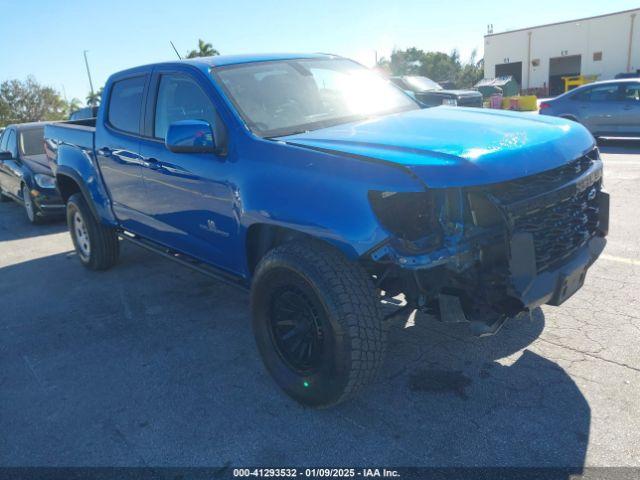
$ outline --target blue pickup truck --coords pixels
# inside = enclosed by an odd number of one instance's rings
[[[306,406],[325,407],[346,400],[374,378],[381,365],[386,346],[386,326],[393,317],[426,312],[445,322],[464,322],[479,336],[495,333],[505,320],[543,304],[560,305],[582,286],[587,270],[604,248],[608,225],[608,196],[602,187],[602,163],[593,138],[582,125],[561,119],[471,108],[423,107],[397,87],[354,62],[334,55],[284,55],[221,56],[143,66],[118,73],[109,78],[97,118],[46,126],[45,145],[66,209],[69,228],[80,262],[91,270],[105,270],[117,263],[120,241],[129,241],[250,291],[254,334],[266,368],[284,391]]]

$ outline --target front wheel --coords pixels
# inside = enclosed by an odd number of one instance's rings
[[[349,260],[334,248],[312,241],[285,244],[267,253],[256,269],[251,294],[251,304],[254,332],[259,350],[266,367],[276,382],[287,394],[304,405],[315,407],[328,407],[339,403],[356,394],[375,377],[383,361],[386,341],[378,297],[370,279],[360,265]]]
[[[76,251],[81,262],[84,266],[92,270],[105,270],[116,264],[119,253],[119,245],[116,231],[98,222],[91,211],[82,194],[78,193],[71,196],[67,203],[67,221],[69,229]]]

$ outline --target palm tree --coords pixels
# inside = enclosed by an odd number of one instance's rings
[[[100,104],[101,98],[103,91],[103,87],[102,87],[96,92],[91,92],[87,95],[86,100],[87,105],[92,107],[97,106]]]
[[[73,99],[67,102],[67,109],[66,114],[67,116],[83,107],[82,106],[82,104],[81,100],[75,97]]]
[[[211,43],[206,43],[204,40],[200,39],[198,41],[198,50],[192,50],[188,53],[186,57],[189,58],[203,57],[216,56],[220,54],[216,49],[214,49]]]

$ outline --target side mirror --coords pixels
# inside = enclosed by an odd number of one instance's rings
[[[171,151],[177,153],[216,153],[216,147],[212,127],[208,122],[199,120],[182,120],[170,124],[166,136],[165,143],[167,148]]]
[[[8,151],[0,151],[0,161],[9,160],[11,160],[13,157],[12,153]]]

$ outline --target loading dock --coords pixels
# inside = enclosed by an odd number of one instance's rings
[[[495,78],[511,76],[517,81],[518,85],[522,85],[522,62],[520,61],[518,62],[506,63],[495,65]]]
[[[564,82],[563,77],[578,76],[581,74],[581,55],[572,55],[568,56],[565,56],[550,58],[549,63],[549,78],[548,82],[550,95],[555,96],[564,92]]]

